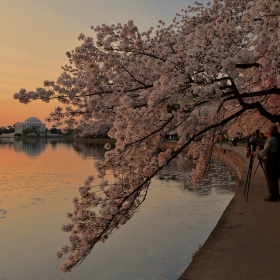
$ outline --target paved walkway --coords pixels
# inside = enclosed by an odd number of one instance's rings
[[[258,168],[256,175],[252,175],[251,184],[248,203],[246,203],[243,194],[249,164],[249,160],[244,157],[244,147],[232,147],[231,149],[235,151],[244,158],[244,163],[242,178],[238,190],[216,226],[207,240],[179,280],[239,280],[239,279],[254,280],[258,279],[265,280],[280,280],[280,202],[265,202],[263,198],[268,196],[268,192],[264,175],[262,169]],[[257,165],[257,159],[254,164],[253,173]]]

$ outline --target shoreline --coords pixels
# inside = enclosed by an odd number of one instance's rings
[[[243,195],[249,163],[249,159],[244,157],[244,147],[228,147],[225,152],[232,151],[243,160],[241,180],[234,196],[227,207],[213,230],[190,264],[178,280],[214,280],[225,279],[230,280],[243,279],[250,280],[263,279],[278,280],[280,271],[278,263],[280,248],[280,220],[279,216],[280,202],[266,202],[263,198],[268,196],[265,177],[261,168],[258,168],[256,175],[252,175],[248,203]],[[256,160],[252,171],[255,171],[257,164]]]

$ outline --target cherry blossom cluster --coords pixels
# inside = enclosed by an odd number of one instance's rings
[[[280,17],[279,0],[216,0],[205,5],[198,2],[177,14],[170,26],[166,25],[163,21],[159,21],[158,26],[141,32],[132,20],[124,24],[109,25],[103,24],[92,28],[95,33],[95,39],[79,34],[81,45],[66,54],[70,63],[62,67],[63,71],[56,81],[44,81],[44,87],[29,92],[24,89],[15,94],[14,98],[25,104],[38,99],[48,103],[51,99],[57,99],[62,104],[52,112],[47,120],[69,127],[79,126],[81,136],[96,129],[94,122],[102,120],[111,125],[108,136],[117,140],[114,149],[106,145],[105,161],[98,163],[96,167],[99,176],[96,180],[90,179],[79,189],[80,197],[73,200],[75,211],[69,214],[70,224],[62,227],[70,234],[70,245],[62,247],[57,256],[68,254],[68,260],[62,263],[61,271],[69,271],[86,257],[98,241],[104,242],[113,231],[130,219],[145,198],[151,178],[180,153],[189,146],[189,154],[197,164],[196,172],[193,176],[194,183],[199,183],[207,174],[214,144],[217,139],[227,131],[233,136],[237,133],[249,134],[268,122],[279,122],[280,42],[279,22]],[[165,136],[175,131],[180,139],[174,152],[168,151],[157,154],[157,149],[164,140]],[[107,181],[107,176],[114,176],[114,181]]]
[[[110,124],[104,120],[100,120],[98,121],[90,121],[86,123],[82,123],[76,127],[74,131],[74,135],[77,137],[85,138],[86,137],[95,137],[95,138],[100,136],[104,137],[107,136],[107,135],[109,131],[112,127],[112,124]]]

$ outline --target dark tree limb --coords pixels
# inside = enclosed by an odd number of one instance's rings
[[[236,63],[235,68],[246,69],[250,68],[257,67],[257,68],[261,66],[259,63],[253,63],[249,64],[237,64]]]
[[[242,98],[251,98],[265,96],[271,95],[273,94],[280,95],[280,88],[276,87],[272,87],[274,88],[271,88],[259,91],[253,92],[246,92],[241,94]],[[235,96],[231,96],[227,98],[226,97],[225,101],[233,100],[237,98]],[[230,92],[226,94],[228,95],[232,94],[235,92]]]
[[[276,115],[272,114],[265,109],[261,104],[262,103],[257,102],[255,103],[247,104],[246,107],[248,110],[253,109],[257,109],[261,115],[265,117],[273,123],[277,123],[276,122],[280,123],[280,115],[278,114]]]

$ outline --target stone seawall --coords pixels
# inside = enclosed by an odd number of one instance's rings
[[[268,202],[263,199],[268,196],[268,193],[265,177],[262,169],[258,168],[255,175],[252,173],[248,203],[243,195],[250,160],[244,156],[244,147],[227,147],[226,154],[231,154],[229,151],[235,152],[244,161],[241,179],[239,186],[233,198],[224,212],[216,226],[206,241],[193,259],[191,263],[183,274],[179,279],[182,280],[216,280],[220,279],[233,280],[241,279],[252,280],[260,279],[279,280],[280,276],[279,261],[280,243],[279,202]],[[239,168],[241,161],[232,154],[231,158],[235,159]],[[253,170],[255,171],[257,164],[255,160]]]
[[[213,158],[219,160],[223,161],[230,169],[234,169],[237,175],[237,179],[239,183],[240,182],[242,175],[244,161],[241,156],[234,151],[234,146],[233,148],[227,147],[227,148],[215,146],[214,149],[213,154]]]

